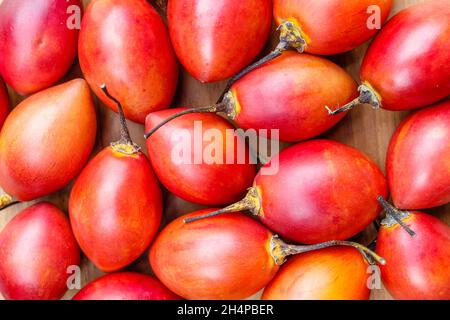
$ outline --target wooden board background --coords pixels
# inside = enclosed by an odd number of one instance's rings
[[[369,155],[384,171],[385,155],[390,138],[398,124],[408,113],[404,112],[390,112],[382,110],[374,111],[368,106],[361,106],[351,112],[343,121],[324,136],[331,139],[337,140],[355,147]],[[190,107],[207,105],[215,102],[225,85],[225,82],[210,84],[201,84],[183,71],[180,77],[178,91],[173,105]],[[119,125],[117,115],[96,100],[99,123],[99,131],[97,141],[97,151],[119,138]],[[330,58],[345,68],[355,79],[359,79],[359,67],[367,47],[367,43],[351,52]],[[165,221],[168,221],[179,215],[190,212],[201,207],[186,202],[166,193],[165,198]],[[84,257],[82,263],[82,286],[103,274]],[[2,211],[0,215],[0,230],[19,212],[33,203],[22,203]],[[72,186],[68,186],[64,190],[45,198],[67,212],[68,195]],[[143,127],[129,121],[130,131],[136,143],[144,147]],[[150,273],[150,268],[145,255],[127,269],[146,273]],[[450,225],[450,205],[429,211]],[[425,0],[396,0],[392,14],[396,13],[402,9]],[[77,61],[62,82],[82,76]],[[391,299],[390,295],[383,289],[372,291],[372,299]],[[358,238],[364,242],[374,237],[374,228],[369,228]],[[24,99],[9,89],[13,107]],[[269,52],[277,42],[277,34],[273,31],[270,43],[266,47],[265,52]],[[69,299],[76,291],[65,294],[64,299]],[[91,0],[83,0],[85,6]]]

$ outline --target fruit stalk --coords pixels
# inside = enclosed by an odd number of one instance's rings
[[[288,244],[283,241],[276,235],[271,238],[271,254],[275,261],[277,265],[282,265],[286,260],[288,256],[295,255],[303,253],[322,249],[330,247],[339,246],[349,246],[359,250],[370,265],[372,263],[371,258],[377,262],[382,265],[386,264],[386,260],[378,255],[374,252],[366,247],[358,243],[349,241],[337,240],[333,240],[312,245],[294,245]]]
[[[188,109],[181,112],[175,114],[169,117],[163,121],[144,135],[145,139],[147,139],[155,133],[155,132],[166,124],[177,118],[178,118],[184,115],[195,113],[213,113],[226,112],[229,108],[229,100],[227,99],[228,100],[209,106],[201,107]]]
[[[110,94],[107,88],[106,84],[101,85],[101,89],[107,97],[116,103],[118,110],[120,121],[121,126],[120,131],[121,137],[118,141],[111,143],[112,148],[119,152],[130,155],[134,154],[140,151],[140,147],[134,143],[132,139],[127,125],[125,116],[122,105],[115,97]]]
[[[330,115],[336,115],[341,113],[346,112],[361,104],[370,104],[374,109],[378,109],[382,106],[379,98],[375,91],[367,85],[363,84],[359,86],[358,90],[360,94],[359,96],[347,104],[335,110],[331,110],[328,106],[325,107]]]
[[[235,75],[228,81],[226,86],[218,100],[217,103],[220,103],[231,88],[235,82],[239,80],[247,74],[261,66],[266,63],[280,56],[285,51],[291,49],[296,49],[299,53],[303,53],[307,44],[302,32],[293,22],[289,21],[285,21],[276,29],[280,31],[279,43],[275,49],[267,55],[262,58],[244,69]]]
[[[253,216],[258,216],[261,208],[261,201],[256,188],[252,187],[249,190],[246,196],[241,200],[222,209],[206,214],[198,216],[188,218],[184,219],[184,223],[191,223],[200,220],[216,216],[225,213],[229,213],[243,211],[250,211]]]

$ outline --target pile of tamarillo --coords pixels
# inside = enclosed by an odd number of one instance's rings
[[[99,269],[108,274],[84,286],[73,299],[245,299],[264,289],[261,299],[369,299],[369,266],[380,266],[382,282],[395,299],[450,299],[450,226],[422,210],[450,204],[450,0],[430,0],[403,10],[388,20],[394,0],[167,0],[167,25],[152,4],[144,0],[91,0],[84,10],[80,0],[0,0],[0,163],[0,209],[55,193],[74,181],[68,204],[68,216],[50,202],[39,202],[16,214],[0,233],[0,293],[7,299],[60,299],[67,290],[68,267],[80,265],[81,252]],[[259,166],[254,163],[174,163],[170,158],[175,143],[171,137],[178,129],[193,132],[195,122],[201,122],[203,130],[214,129],[223,134],[232,129],[279,130],[279,140],[293,144]],[[399,125],[387,149],[386,176],[368,156],[352,147],[327,139],[314,139],[340,122],[351,109],[361,104],[393,111],[416,110]],[[215,105],[190,108],[171,108],[179,73],[179,64],[200,82],[230,81]],[[121,131],[119,139],[92,156],[97,134],[97,118],[91,90],[105,105],[118,113]],[[209,207],[177,218],[162,228],[163,188],[184,200]],[[345,70],[325,57],[352,50],[373,38],[360,69],[360,86]],[[349,240],[382,217],[374,250]],[[145,125],[146,151],[132,141],[125,119]],[[148,258],[154,276],[123,271],[149,249]],[[251,149],[245,139],[235,136],[236,143],[225,145],[219,157],[236,160],[239,148]],[[272,30],[273,16],[279,33],[279,44],[266,56],[257,60]],[[78,56],[83,78],[61,81]],[[27,97],[12,110],[5,81],[10,90]],[[279,168],[274,174],[261,174],[262,168],[270,166],[275,156]],[[369,28],[370,7],[383,28]],[[77,13],[81,28],[69,26],[77,23]]]

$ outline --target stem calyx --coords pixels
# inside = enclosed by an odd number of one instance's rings
[[[2,210],[19,203],[21,201],[19,201],[12,196],[6,193],[2,193],[4,194],[0,194],[0,210]]]
[[[381,225],[387,227],[392,227],[398,224],[412,237],[416,237],[416,233],[410,228],[405,224],[404,220],[410,217],[411,213],[407,211],[403,211],[396,208],[385,200],[382,196],[378,196],[377,200],[382,206],[386,213],[386,218],[382,220]]]
[[[0,209],[5,207],[9,205],[13,202],[13,198],[8,194],[1,194],[0,197]]]
[[[296,49],[299,53],[303,53],[307,45],[307,40],[306,40],[302,31],[293,21],[289,20],[283,20],[281,24],[279,25],[278,29],[280,33],[279,42],[278,46],[277,46],[276,50],[283,51],[289,49]]]
[[[232,120],[236,118],[238,112],[237,107],[237,101],[235,97],[231,91],[228,91],[224,96],[222,101],[221,104],[222,104],[224,108],[223,112],[225,112],[228,118]]]

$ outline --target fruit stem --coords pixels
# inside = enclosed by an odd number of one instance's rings
[[[264,57],[253,64],[247,67],[235,75],[228,81],[226,86],[218,100],[218,103],[222,101],[226,93],[230,91],[232,86],[239,80],[247,74],[254,70],[258,68],[262,65],[280,56],[284,50],[285,49],[278,48],[277,46],[277,48]]]
[[[5,193],[0,195],[0,210],[2,210],[19,203],[20,201],[15,200],[11,195]]]
[[[229,213],[241,211],[250,211],[252,215],[257,216],[259,215],[261,207],[261,201],[258,193],[256,188],[253,187],[249,189],[247,194],[245,198],[231,205],[224,208],[207,214],[189,218],[184,219],[184,223],[191,223],[200,220],[213,217],[225,213]]]
[[[363,84],[359,86],[358,90],[361,95],[350,102],[343,106],[335,110],[331,110],[331,108],[327,106],[325,107],[330,115],[336,115],[348,111],[352,109],[356,106],[362,104],[368,104],[372,105],[374,109],[380,108],[381,104],[379,99],[377,95],[372,88],[367,85]]]
[[[406,225],[402,219],[406,218],[410,216],[410,213],[407,211],[402,211],[396,208],[385,200],[382,196],[378,196],[377,200],[381,204],[384,209],[386,213],[387,217],[382,223],[383,225],[387,225],[391,226],[393,225],[392,221],[388,220],[391,218],[392,219],[402,227],[411,237],[415,237],[416,233]]]
[[[126,121],[122,105],[121,104],[118,100],[109,93],[106,84],[101,84],[101,89],[108,98],[116,103],[117,106],[120,119],[121,127],[121,140],[126,143],[129,144],[133,144],[126,122]]]
[[[284,20],[277,29],[280,33],[279,42],[276,48],[267,55],[249,66],[245,68],[230,79],[227,84],[223,92],[219,98],[218,103],[222,101],[226,93],[230,90],[234,83],[235,83],[247,74],[263,65],[264,64],[280,56],[285,51],[291,49],[296,49],[300,53],[304,52],[307,44],[299,27],[297,27],[292,21]]]
[[[374,252],[366,247],[358,243],[349,241],[338,240],[334,240],[312,245],[292,245],[288,244],[283,241],[276,235],[271,238],[271,254],[275,261],[277,265],[282,265],[286,260],[288,256],[295,255],[303,253],[322,249],[330,247],[339,246],[349,246],[359,250],[367,261],[370,263],[372,263],[368,257],[369,257],[377,262],[382,265],[386,264],[386,260],[378,255]]]
[[[378,233],[380,228],[380,224],[378,220],[375,220],[372,224],[376,231],[376,232],[372,241],[365,245],[370,249],[375,249],[378,237]]]
[[[222,112],[226,111],[227,107],[227,106],[225,102],[216,104],[210,106],[194,108],[182,111],[171,116],[166,119],[159,124],[144,135],[145,139],[147,139],[152,135],[159,129],[168,123],[175,119],[184,115],[195,113],[215,113]]]
[[[125,115],[121,103],[113,96],[109,92],[107,88],[106,84],[101,85],[101,89],[107,97],[116,103],[119,115],[120,122],[121,126],[120,132],[121,136],[120,140],[115,142],[111,143],[111,147],[116,151],[126,155],[131,155],[135,154],[140,151],[140,147],[132,141],[126,121]]]

